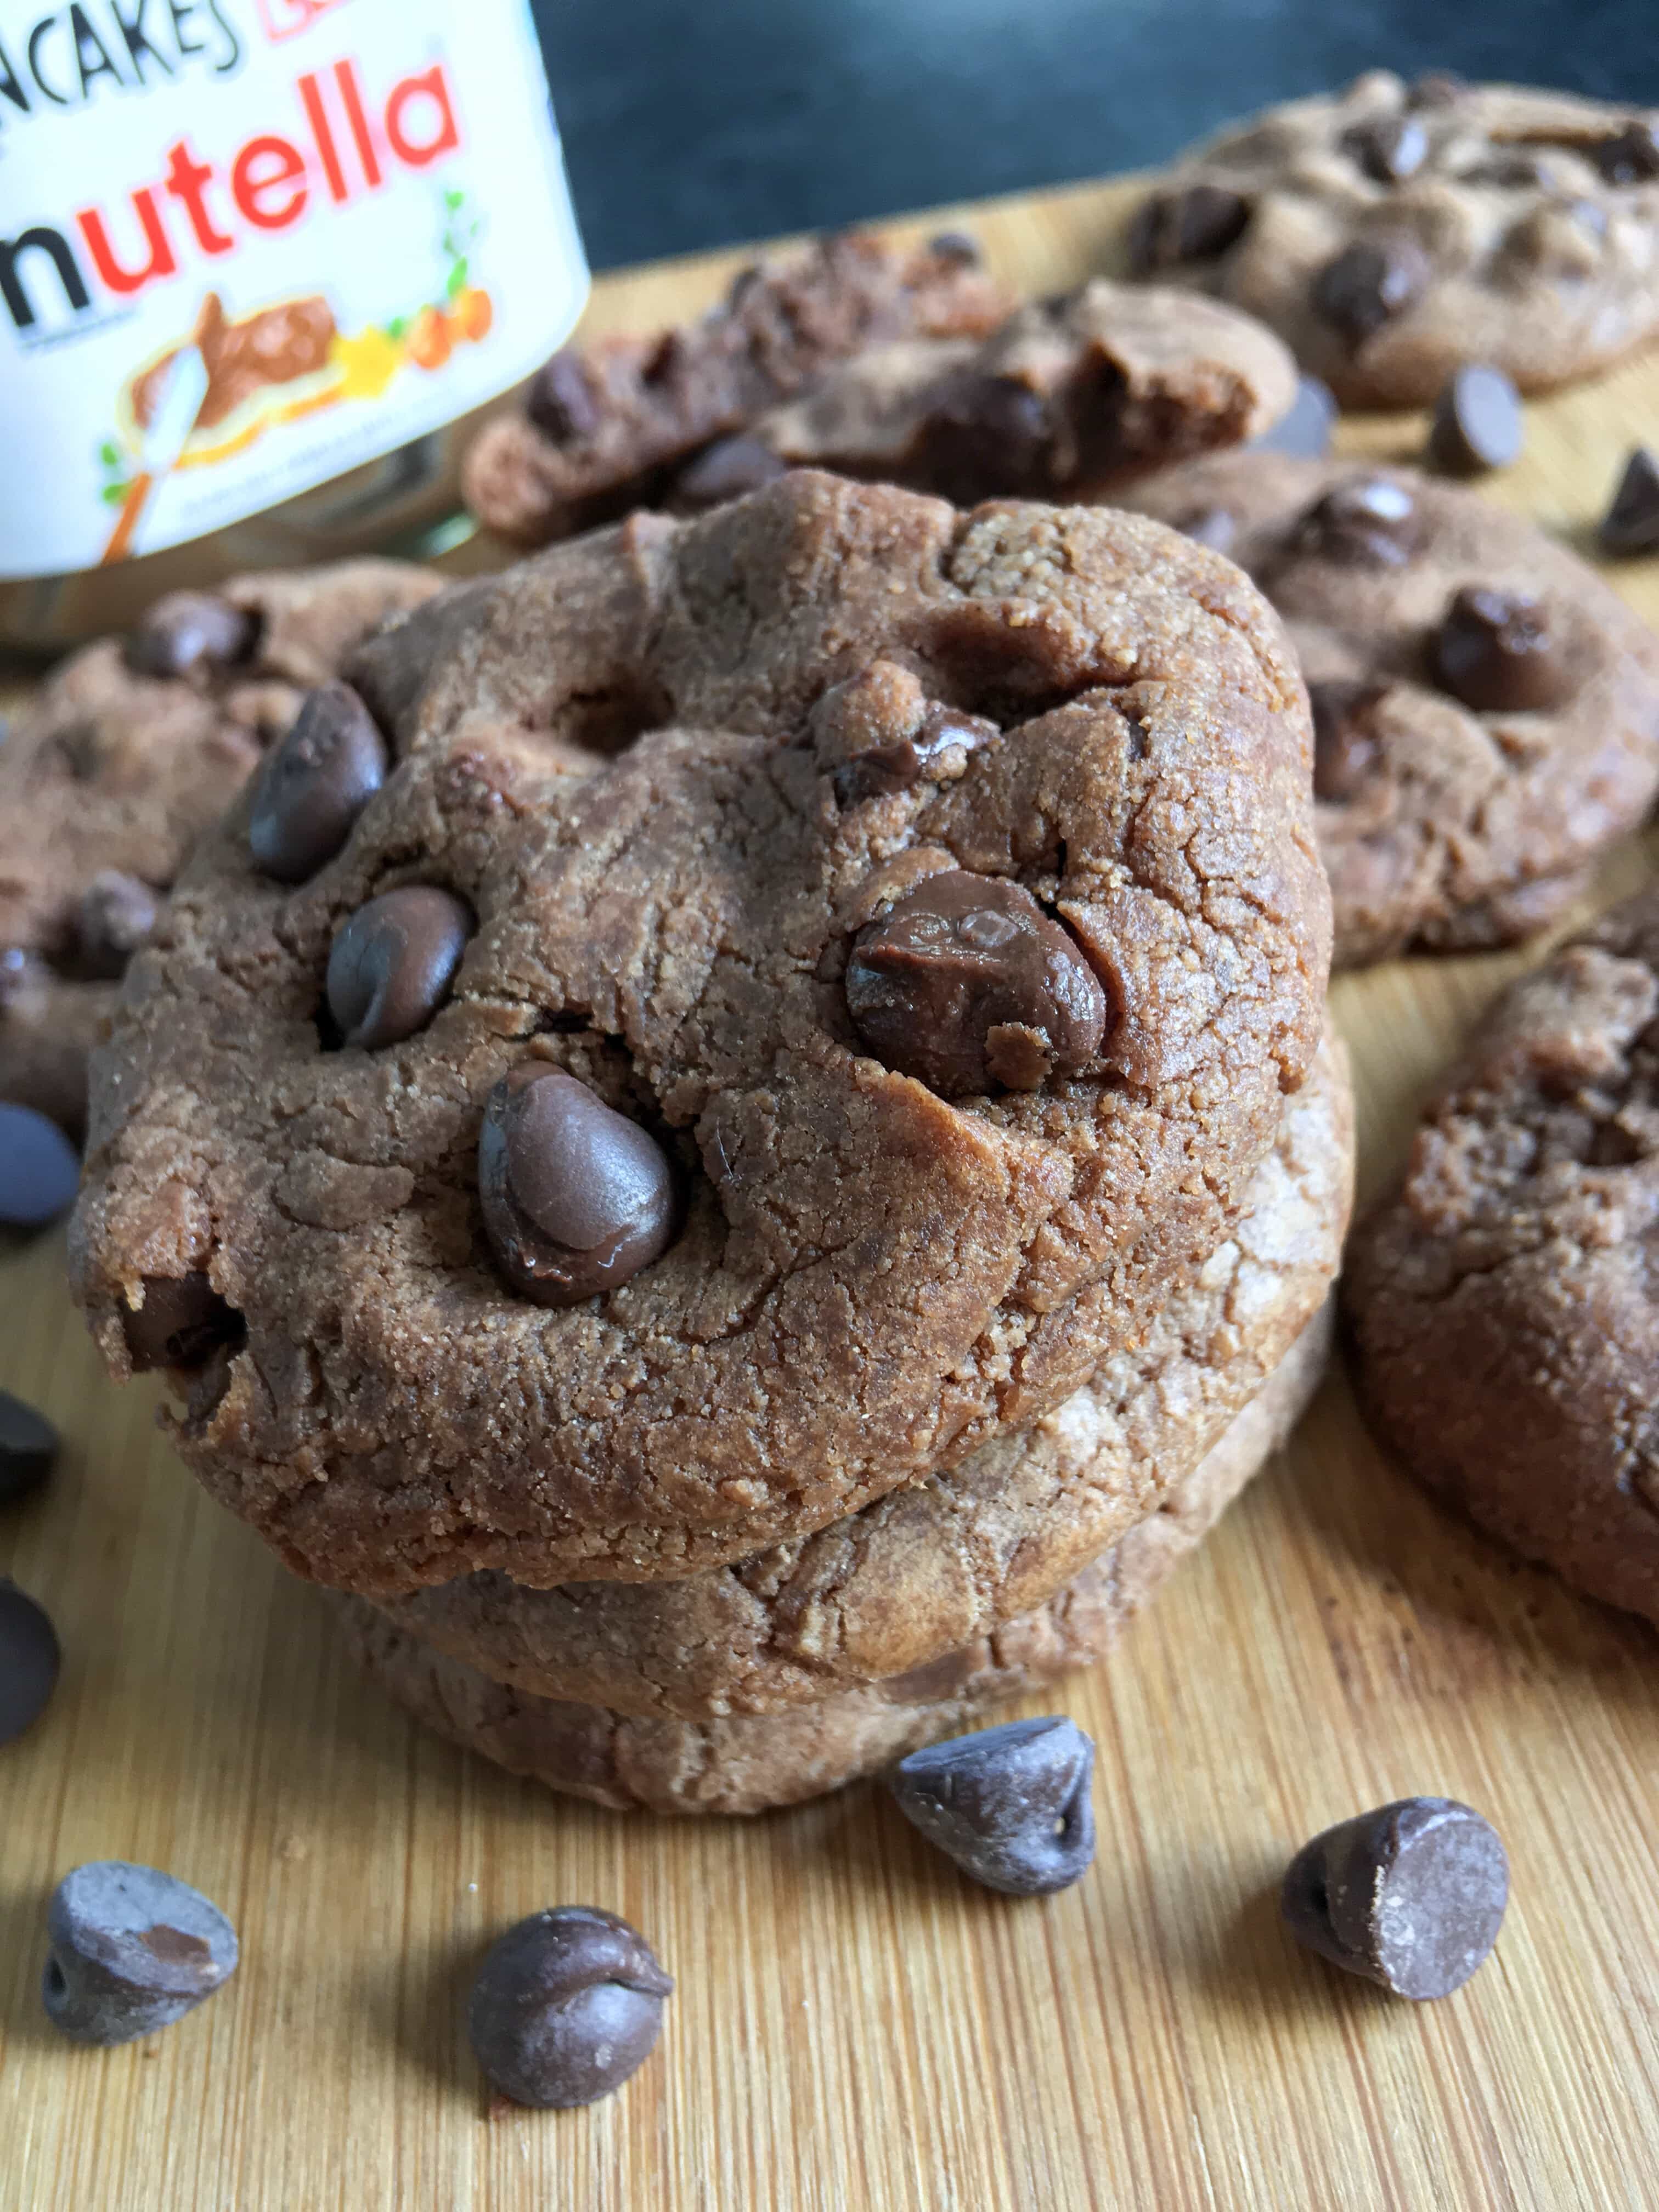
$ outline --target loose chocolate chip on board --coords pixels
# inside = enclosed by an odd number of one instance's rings
[[[1519,711],[1543,709],[1560,703],[1573,686],[1561,639],[1541,602],[1528,595],[1472,586],[1455,593],[1434,637],[1431,653],[1437,681],[1455,697],[1478,711]]]
[[[0,1102],[0,1228],[25,1231],[38,1231],[67,1210],[75,1198],[81,1163],[72,1144],[55,1123],[26,1106]]]
[[[1237,240],[1249,221],[1249,203],[1237,192],[1208,184],[1199,184],[1176,191],[1155,192],[1142,202],[1128,226],[1127,252],[1132,270],[1138,276],[1219,255]]]
[[[239,1951],[234,1929],[223,1913],[192,1887],[155,1869],[119,1862],[94,1862],[76,1868],[60,1882],[49,1907],[46,1929],[52,1950],[41,1983],[44,2008],[54,2026],[70,2039],[105,2047],[131,2041],[171,2025],[222,1985],[238,1966]]]
[[[1389,184],[1401,182],[1416,173],[1428,155],[1428,137],[1423,125],[1411,114],[1371,119],[1354,125],[1343,134],[1340,145],[1362,171],[1377,183]]]
[[[46,1610],[8,1578],[0,1577],[0,1747],[14,1741],[32,1726],[49,1701],[58,1678],[61,1656],[58,1638]]]
[[[1659,144],[1651,125],[1632,122],[1624,129],[1599,144],[1582,149],[1610,185],[1626,185],[1648,181],[1659,176]]]
[[[388,761],[385,742],[359,694],[343,683],[332,682],[308,693],[295,720],[259,773],[247,834],[254,864],[268,877],[287,884],[304,881],[339,852],[362,809],[384,782]]]
[[[188,1370],[201,1366],[220,1346],[235,1342],[242,1334],[241,1318],[213,1288],[205,1273],[193,1272],[181,1278],[145,1276],[142,1306],[124,1310],[123,1326],[130,1361],[136,1372],[162,1368]]]
[[[15,1502],[44,1485],[52,1474],[60,1446],[57,1431],[40,1412],[8,1391],[0,1390],[0,1506]]]
[[[787,464],[760,439],[742,433],[715,441],[689,464],[675,482],[672,502],[677,510],[702,511],[762,488],[787,472]]]
[[[1659,550],[1659,464],[1645,447],[1632,450],[1600,528],[1599,538],[1602,550],[1613,556],[1627,556]]]
[[[1335,400],[1328,387],[1318,379],[1303,374],[1298,379],[1297,393],[1290,407],[1276,423],[1249,442],[1249,450],[1272,452],[1302,459],[1322,459],[1329,451],[1339,412]]]
[[[1492,1951],[1509,1899],[1508,1863],[1501,1841],[1486,1820],[1464,1804],[1437,1797],[1418,1797],[1391,1803],[1330,1828],[1305,1845],[1291,1863],[1281,1892],[1282,1917],[1296,1938],[1339,1966],[1377,1983],[1395,1995],[1420,2001],[1448,1996],[1468,1979]]]
[[[928,240],[928,252],[938,258],[968,267],[977,267],[982,260],[982,249],[977,238],[965,231],[948,230],[936,234]]]
[[[491,1091],[480,1132],[477,1181],[485,1229],[502,1273],[514,1290],[544,1305],[565,1307],[619,1286],[660,1255],[674,1235],[677,1221],[675,1181],[668,1158],[650,1133],[610,1108],[587,1086],[544,1063],[532,1062],[509,1072]]]
[[[1095,1830],[1091,1793],[1095,1753],[1094,1742],[1067,1718],[1055,1717],[1012,1722],[919,1749],[899,1761],[888,1773],[888,1789],[908,1819],[972,1878],[988,1887],[1015,1895],[1050,1894],[1078,1881],[1095,1855]]]
[[[1314,789],[1316,799],[1331,803],[1346,803],[1357,796],[1375,766],[1380,752],[1376,739],[1366,726],[1369,713],[1384,694],[1382,686],[1353,681],[1327,681],[1309,684],[1314,727]]]
[[[568,349],[553,356],[532,380],[525,405],[530,420],[557,443],[573,443],[591,437],[599,426],[601,413],[580,354]]]
[[[1428,459],[1443,473],[1455,477],[1472,477],[1512,464],[1520,455],[1525,433],[1522,403],[1514,384],[1503,372],[1483,364],[1468,364],[1454,371],[1437,401],[1427,443]]]
[[[1401,567],[1412,558],[1419,543],[1420,523],[1412,491],[1393,478],[1360,476],[1338,484],[1316,501],[1296,527],[1292,540],[1297,550],[1335,561],[1375,567]]]
[[[349,918],[336,934],[329,958],[325,987],[329,1012],[346,1046],[374,1050],[403,1041],[427,1024],[449,992],[474,923],[471,909],[453,894],[433,885],[406,885],[373,899]]]
[[[848,965],[845,985],[848,1009],[863,1042],[888,1067],[915,1077],[945,1097],[984,1092],[994,1086],[1033,1090],[1053,1074],[1074,1073],[1098,1052],[1108,1006],[1102,986],[1075,942],[1018,884],[957,870],[927,878],[856,935]]]
[[[468,2009],[468,2033],[479,2064],[493,2086],[516,2103],[536,2108],[567,2108],[590,2104],[618,2090],[648,2057],[659,2038],[664,2003],[675,1987],[641,1935],[618,1917],[595,1908],[562,1907],[532,1915],[507,1931],[489,1951],[473,1987]]]
[[[162,678],[180,678],[196,671],[233,666],[252,655],[259,632],[258,618],[215,594],[182,591],[166,595],[149,609],[125,645],[124,658],[135,672]]]
[[[1354,349],[1409,308],[1426,289],[1431,272],[1427,257],[1414,239],[1402,236],[1355,241],[1324,264],[1314,279],[1313,304],[1316,313]]]
[[[123,975],[132,956],[151,934],[157,913],[157,896],[139,879],[114,869],[99,872],[81,897],[76,919],[76,946],[80,967],[88,977],[115,980]]]

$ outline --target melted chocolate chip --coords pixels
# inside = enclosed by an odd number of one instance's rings
[[[1455,371],[1443,389],[1436,405],[1427,444],[1428,458],[1439,471],[1457,477],[1471,477],[1510,465],[1520,455],[1524,433],[1522,407],[1516,386],[1502,371],[1482,364],[1466,364]]]
[[[1298,378],[1297,392],[1288,410],[1274,424],[1249,442],[1249,450],[1276,452],[1297,458],[1322,459],[1329,452],[1339,411],[1334,395],[1322,380],[1304,374]]]
[[[1236,191],[1207,184],[1198,184],[1178,190],[1154,192],[1141,203],[1129,225],[1127,244],[1131,269],[1138,275],[1218,256],[1237,242],[1249,222],[1250,204]]]
[[[1187,537],[1223,554],[1229,553],[1237,539],[1238,521],[1232,511],[1220,506],[1213,505],[1194,510],[1176,525]]]
[[[1431,272],[1427,256],[1413,238],[1401,236],[1355,241],[1325,264],[1314,279],[1312,299],[1316,312],[1355,349],[1389,322],[1409,309],[1426,288]]]
[[[1563,643],[1541,603],[1529,595],[1474,586],[1461,589],[1452,599],[1432,642],[1431,657],[1438,682],[1455,696],[1477,711],[1516,711],[1542,709],[1559,704],[1574,687]]]
[[[1381,749],[1365,724],[1370,712],[1384,695],[1384,686],[1350,681],[1328,681],[1309,684],[1315,743],[1313,784],[1316,798],[1331,803],[1346,803],[1357,796],[1375,765]]]
[[[477,2060],[493,2086],[517,2103],[537,2109],[585,2106],[617,2091],[647,2057],[659,2037],[664,2004],[675,1986],[641,1936],[617,1916],[592,1908],[562,1907],[535,1914],[508,1930],[492,1948],[473,1987],[468,2008],[468,2033]]]
[[[249,823],[248,843],[256,867],[272,879],[289,884],[303,881],[339,853],[362,810],[384,781],[388,760],[385,741],[359,694],[343,683],[331,682],[309,693],[291,726],[258,774]]]
[[[76,924],[76,950],[81,970],[93,979],[114,980],[123,975],[134,952],[146,941],[154,927],[157,910],[156,896],[142,881],[118,871],[106,869],[96,875],[79,901]]]
[[[1006,1894],[1049,1895],[1074,1883],[1093,1862],[1096,1843],[1091,1790],[1095,1751],[1093,1741],[1064,1717],[1009,1722],[919,1749],[900,1760],[887,1776],[888,1789],[908,1820],[975,1881]]]
[[[206,1273],[197,1270],[184,1277],[145,1276],[142,1306],[123,1309],[123,1327],[131,1367],[139,1373],[161,1368],[188,1370],[202,1366],[220,1346],[238,1343],[245,1334],[241,1317],[213,1288]]]
[[[591,438],[600,424],[601,414],[581,356],[576,350],[567,349],[553,356],[534,376],[525,402],[528,419],[555,441],[562,444],[577,442]]]
[[[133,672],[161,678],[179,678],[198,671],[207,672],[239,664],[251,657],[261,628],[258,617],[214,594],[184,590],[165,595],[149,610],[125,645],[125,659]]]
[[[688,465],[675,483],[672,502],[677,509],[699,513],[762,488],[787,472],[787,465],[760,439],[746,434],[738,434],[715,441]]]
[[[1430,144],[1425,127],[1413,115],[1407,114],[1369,119],[1352,126],[1341,135],[1340,148],[1368,177],[1384,185],[1402,182],[1417,173],[1427,157]]]
[[[673,1174],[666,1154],[647,1131],[605,1105],[586,1085],[543,1062],[531,1062],[512,1071],[493,1087],[478,1138],[478,1184],[484,1227],[502,1273],[514,1290],[545,1306],[571,1305],[622,1285],[662,1255],[675,1231],[677,1210]]]
[[[932,404],[912,465],[916,479],[958,505],[971,505],[984,498],[1041,489],[1047,483],[1055,426],[1045,398],[1017,378],[966,369],[942,382]]]
[[[453,893],[434,886],[414,884],[383,894],[357,910],[337,932],[330,954],[325,984],[328,1009],[345,1046],[374,1050],[403,1041],[426,1025],[448,994],[474,923],[470,908]]]
[[[1613,137],[1582,149],[1607,182],[1619,186],[1650,181],[1659,175],[1659,146],[1651,125],[1632,121]]]
[[[1604,551],[1615,556],[1627,556],[1659,550],[1659,464],[1645,447],[1632,450],[1600,529],[1600,542]]]
[[[1411,491],[1392,478],[1380,477],[1357,477],[1335,485],[1318,500],[1297,525],[1291,540],[1297,551],[1355,565],[1396,567],[1407,563],[1416,551],[1421,526]]]
[[[1035,1089],[1053,1073],[1072,1073],[1095,1056],[1104,1033],[1108,1006],[1101,984],[1073,939],[1018,884],[951,870],[927,878],[856,935],[844,985],[849,1012],[863,1042],[885,1066],[920,1079],[944,1097],[981,1093],[994,1088]]]
[[[1001,734],[995,723],[933,702],[925,708],[920,724],[913,732],[861,752],[836,768],[833,773],[833,787],[838,805],[844,808],[871,798],[911,787],[932,775],[942,756],[954,747],[971,750]]]

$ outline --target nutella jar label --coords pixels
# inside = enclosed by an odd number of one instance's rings
[[[205,536],[419,438],[510,387],[557,349],[580,314],[588,286],[536,40],[524,0],[0,0],[0,343],[9,453],[0,510],[0,578],[77,572]]]

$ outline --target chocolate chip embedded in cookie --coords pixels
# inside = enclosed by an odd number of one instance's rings
[[[1489,364],[1527,392],[1595,374],[1644,341],[1659,325],[1659,167],[1650,115],[1608,102],[1500,85],[1458,87],[1455,97],[1429,99],[1388,71],[1370,70],[1340,93],[1274,107],[1187,152],[1129,219],[1124,251],[1134,275],[1202,289],[1258,315],[1349,408],[1430,405],[1452,373],[1471,362]]]
[[[352,658],[346,680],[380,709],[393,766],[326,866],[294,887],[272,881],[247,847],[252,793],[199,849],[102,1066],[76,1258],[81,1293],[115,1371],[131,1364],[120,1322],[137,1278],[207,1275],[247,1334],[198,1371],[175,1432],[194,1468],[306,1573],[375,1594],[495,1567],[525,1583],[681,1577],[832,1521],[1067,1396],[1227,1233],[1322,1027],[1328,896],[1312,844],[1306,704],[1274,618],[1243,577],[1169,531],[1103,508],[1000,506],[967,515],[916,495],[799,472],[695,523],[641,516],[434,604]],[[932,879],[960,872],[1010,941],[976,945],[933,1005],[949,1048],[916,1076],[860,1031],[859,949]],[[348,1001],[329,971],[352,919],[418,884],[465,903],[471,928],[459,966],[386,1028],[355,968]],[[863,755],[912,745],[904,770],[859,797],[841,775]],[[501,1079],[538,1062],[592,1097],[578,1123],[563,1086]],[[619,1122],[659,1146],[667,1173],[621,1142]],[[991,1087],[953,1095],[975,1055]]]
[[[1414,471],[1254,453],[1196,463],[1127,496],[1177,526],[1200,517],[1208,542],[1226,516],[1229,554],[1255,577],[1285,620],[1300,655],[1314,713],[1319,840],[1334,890],[1338,965],[1353,966],[1409,950],[1474,948],[1512,941],[1545,926],[1577,895],[1586,870],[1602,849],[1641,824],[1659,788],[1659,645],[1588,566],[1519,518]]]
[[[1494,1534],[1590,1595],[1659,1620],[1659,1437],[1653,1413],[1659,1380],[1659,1313],[1650,1263],[1659,1133],[1659,895],[1649,891],[1609,914],[1501,998],[1425,1112],[1402,1188],[1356,1233],[1346,1286],[1366,1417],[1417,1475]]]

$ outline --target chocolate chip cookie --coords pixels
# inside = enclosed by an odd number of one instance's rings
[[[1352,1171],[1352,1112],[1340,1045],[1326,1042],[1303,1089],[1285,1102],[1278,1144],[1256,1171],[1239,1224],[1189,1283],[1176,1290],[1140,1342],[1115,1355],[1085,1386],[1029,1430],[990,1439],[955,1468],[902,1488],[822,1531],[717,1570],[667,1583],[586,1583],[538,1592],[486,1573],[386,1604],[397,1626],[495,1680],[537,1696],[696,1719],[766,1712],[914,1669],[1036,1607],[1174,1492],[1279,1364],[1328,1295],[1346,1232]]]
[[[1314,706],[1317,834],[1334,890],[1336,964],[1352,967],[1407,951],[1476,949],[1516,941],[1544,926],[1572,902],[1601,851],[1641,824],[1659,787],[1659,642],[1588,566],[1515,514],[1410,470],[1251,453],[1195,463],[1126,495],[1133,503],[1224,550],[1254,577],[1285,619],[1299,655]]]
[[[666,501],[685,512],[709,506],[803,465],[935,493],[964,505],[998,495],[1080,500],[1098,498],[1125,481],[1197,453],[1241,443],[1283,416],[1297,390],[1294,364],[1280,343],[1252,319],[1179,290],[1116,285],[1097,278],[1076,291],[1022,307],[988,340],[915,337],[871,347],[830,368],[800,396],[758,417],[746,432],[708,447],[666,489]]]
[[[1659,1436],[1654,1407],[1659,1373],[1659,1312],[1650,1271],[1654,1224],[1659,1217],[1659,894],[1650,890],[1612,912],[1504,994],[1425,1113],[1401,1191],[1357,1232],[1346,1289],[1364,1403],[1371,1422],[1419,1476],[1493,1533],[1590,1595],[1659,1620]]]
[[[811,383],[825,368],[868,346],[912,337],[981,337],[995,329],[1013,306],[1010,295],[981,268],[972,240],[950,234],[916,252],[896,252],[871,236],[836,234],[742,270],[724,299],[696,324],[644,337],[620,336],[560,352],[532,380],[523,411],[498,418],[476,439],[464,466],[464,497],[482,523],[518,546],[538,547],[658,501],[687,461]]]
[[[1597,373],[1647,339],[1659,325],[1659,149],[1654,112],[1555,92],[1462,83],[1442,74],[1409,83],[1375,70],[1337,94],[1274,107],[1185,154],[1133,214],[1124,245],[1133,273],[1156,282],[1187,283],[1243,307],[1271,326],[1349,408],[1431,405],[1450,372],[1470,361],[1502,368],[1523,392],[1541,391]]]
[[[125,966],[154,927],[158,904],[195,837],[225,809],[272,738],[291,721],[304,689],[331,675],[343,655],[384,619],[434,592],[438,579],[405,564],[368,560],[322,569],[237,579],[214,593],[178,592],[159,601],[128,640],[106,640],[75,653],[48,678],[0,743],[0,1097],[46,1112],[78,1139],[85,1121],[87,1055],[108,1019]]]
[[[495,1568],[526,1583],[678,1577],[821,1527],[1066,1398],[1227,1234],[1322,1032],[1329,898],[1313,842],[1305,699],[1275,617],[1239,573],[1173,532],[1103,509],[1003,506],[966,515],[919,495],[803,472],[696,522],[639,516],[422,608],[355,657],[349,698],[315,713],[297,764],[284,747],[180,879],[166,940],[138,956],[94,1079],[91,1153],[71,1247],[75,1282],[112,1370],[195,1365],[175,1431],[185,1457],[303,1573],[375,1595]]]
[[[388,1694],[439,1734],[547,1787],[618,1809],[679,1814],[747,1814],[811,1798],[874,1771],[920,1745],[981,1724],[988,1707],[1095,1661],[1294,1427],[1323,1373],[1330,1334],[1328,1311],[1322,1310],[1194,1472],[1047,1604],[917,1669],[769,1716],[695,1721],[625,1715],[592,1705],[553,1701],[505,1686],[411,1637],[372,1605],[351,1597],[333,1599],[349,1651]]]

